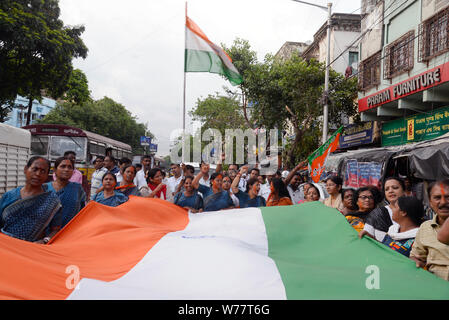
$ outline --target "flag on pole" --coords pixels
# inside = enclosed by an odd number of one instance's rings
[[[322,173],[324,172],[325,166],[326,161],[330,153],[334,152],[338,148],[339,144],[340,136],[343,130],[343,126],[336,131],[328,141],[308,157],[309,167],[309,172],[312,179],[315,183],[319,183]]]
[[[223,49],[211,42],[203,32],[191,19],[186,16],[186,37],[185,60],[185,72],[205,72],[216,73],[225,76],[230,81],[232,85],[238,85],[242,83],[243,79],[236,68],[233,64],[231,59]]]
[[[183,209],[165,201],[131,196],[129,202],[114,208],[91,202],[46,245],[35,244],[0,234],[0,299],[102,299],[231,300],[336,299],[340,300],[381,299],[407,300],[424,299],[447,299],[449,295],[449,283],[415,266],[415,262],[368,237],[359,240],[357,233],[337,210],[325,206],[319,202],[283,207],[238,209],[226,211],[190,215]]]

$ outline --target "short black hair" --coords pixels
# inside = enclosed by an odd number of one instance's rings
[[[444,185],[449,187],[449,179],[446,179],[442,180],[433,182],[429,185],[428,190],[427,188],[429,198],[430,198],[432,189],[437,185]]]
[[[357,204],[359,196],[362,192],[369,191],[373,197],[374,199],[374,207],[376,207],[378,203],[375,195],[371,186],[367,186],[360,188],[355,191],[352,203],[353,208],[354,208],[357,210],[359,210],[358,204]]]
[[[102,159],[100,160],[104,161],[105,157],[101,155],[97,155],[99,156],[96,156],[95,160],[98,159]]]
[[[128,158],[124,157],[125,158],[121,158],[119,161],[120,166],[121,165],[125,163],[128,164],[132,164],[132,161]]]
[[[103,182],[105,178],[105,177],[109,175],[113,177],[116,183],[117,183],[117,179],[116,175],[109,171],[103,175],[102,180]]]
[[[421,201],[414,197],[406,196],[402,196],[398,198],[398,206],[401,211],[406,212],[408,217],[418,226],[420,226],[424,220],[425,214],[424,207]]]
[[[50,171],[51,166],[51,162],[48,159],[41,156],[32,156],[28,161],[26,167],[29,168],[33,165],[34,162],[41,159],[45,161],[47,163],[48,167],[47,173],[51,172]]]
[[[111,155],[108,155],[104,157],[106,158],[104,159],[108,158],[114,163],[116,163],[116,161],[115,157]]]
[[[329,180],[330,180],[338,186],[342,186],[343,184],[343,179],[341,177],[334,175],[331,176],[325,179],[325,183]]]
[[[70,151],[66,151],[64,154],[64,157],[66,157],[71,154],[73,154],[76,158],[76,153],[74,151],[68,150]]]
[[[66,156],[62,157],[60,157],[55,160],[55,162],[54,169],[56,170],[62,162],[62,161],[67,160],[71,162],[73,169],[75,169],[75,165],[74,161]]]
[[[193,175],[195,171],[195,168],[191,165],[186,165],[185,167],[187,171],[190,171]]]
[[[135,165],[136,169],[139,168],[141,169],[143,167],[142,164],[138,163],[136,164]]]
[[[258,175],[260,175],[260,170],[257,168],[252,168],[249,173],[250,173],[251,175],[252,171],[257,171]]]

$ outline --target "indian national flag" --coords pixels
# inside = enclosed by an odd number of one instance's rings
[[[370,238],[358,239],[357,234],[340,213],[317,202],[288,207],[254,208],[190,215],[184,210],[162,200],[140,198],[131,196],[129,202],[113,209],[91,201],[48,245],[38,245],[0,234],[0,299],[144,299],[219,300],[346,299],[447,299],[449,295],[449,283],[422,269],[417,269],[414,262]]]
[[[189,18],[186,15],[186,37],[185,60],[185,72],[205,72],[216,73],[224,76],[234,85],[240,85],[243,81],[242,77],[233,64],[231,59],[223,49],[211,42],[198,26]]]

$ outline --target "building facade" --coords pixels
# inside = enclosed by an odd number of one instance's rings
[[[334,13],[332,16],[332,21],[330,35],[331,44],[330,53],[331,68],[344,75],[348,73],[348,68],[351,68],[351,74],[356,73],[357,65],[359,58],[359,48],[357,44],[357,40],[360,35],[361,29],[361,14],[350,14]],[[314,40],[310,46],[303,52],[302,57],[305,59],[309,59],[314,58],[321,62],[326,63],[327,47],[327,23],[326,21],[314,36]]]
[[[360,44],[361,60],[359,66],[359,97],[358,106],[362,121],[382,121],[382,145],[398,145],[432,139],[449,132],[449,0],[407,0],[403,1],[387,0],[382,1],[364,0],[362,4],[362,40]]]
[[[28,110],[28,99],[17,95],[15,102],[15,106],[8,115],[8,120],[4,123],[17,127],[21,127],[26,125],[27,114]],[[31,124],[35,123],[36,120],[41,119],[53,109],[56,105],[56,101],[52,99],[44,97],[41,104],[39,101],[35,100],[33,102],[31,118]]]

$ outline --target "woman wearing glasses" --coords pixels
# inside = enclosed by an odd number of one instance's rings
[[[363,231],[359,235],[360,238],[367,235],[379,241],[383,240],[390,227],[394,224],[398,224],[393,219],[393,214],[392,207],[397,206],[397,202],[399,198],[405,195],[405,185],[402,179],[395,177],[389,177],[384,182],[383,189],[385,198],[388,203],[389,204],[384,207],[377,208],[371,212],[367,218]]]
[[[367,218],[371,211],[375,208],[377,204],[377,200],[374,195],[370,187],[362,187],[355,192],[353,199],[353,206],[356,210],[356,211],[347,215],[346,218],[353,228],[358,232],[362,231],[365,225]]]

